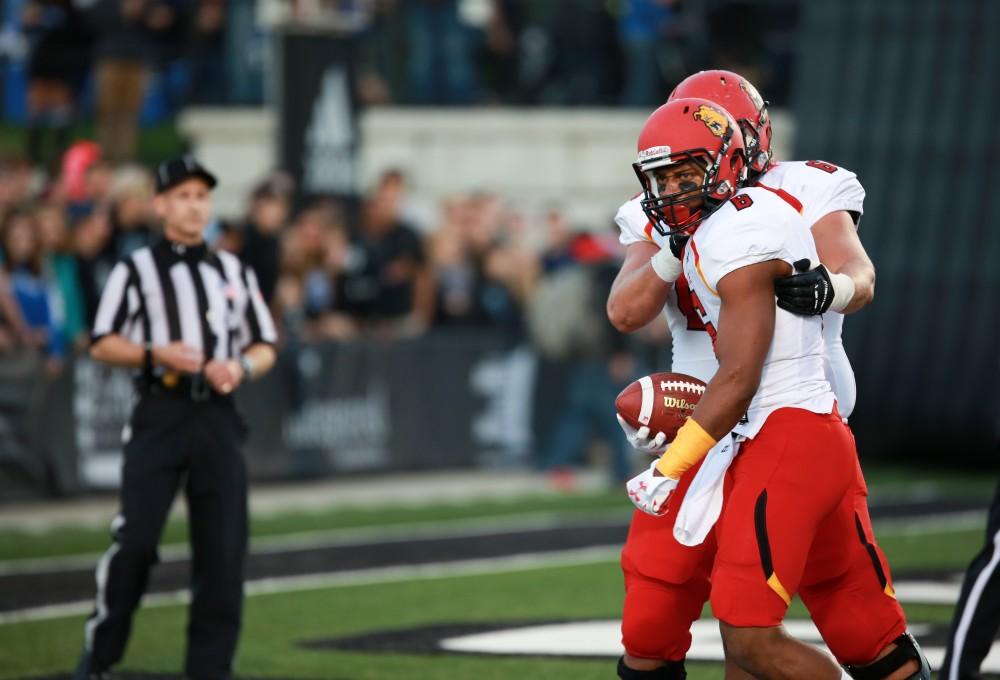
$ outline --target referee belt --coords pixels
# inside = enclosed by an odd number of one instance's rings
[[[150,376],[139,376],[138,381],[139,392],[154,394],[167,394],[188,399],[197,402],[207,401],[211,398],[217,398],[225,396],[214,391],[205,376],[201,373],[193,375],[183,374],[173,371],[168,371],[164,373]]]

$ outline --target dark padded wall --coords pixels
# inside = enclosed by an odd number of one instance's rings
[[[997,448],[1000,407],[1000,188],[1000,37],[1000,3],[992,0],[841,0],[802,3],[798,69],[793,93],[797,126],[796,159],[825,158],[856,171],[868,191],[860,235],[877,268],[876,300],[871,307],[847,319],[844,341],[858,377],[859,403],[853,423],[863,455],[939,457],[973,463],[1000,463]]]

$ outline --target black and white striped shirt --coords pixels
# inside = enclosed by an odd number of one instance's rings
[[[274,343],[277,337],[273,320],[260,292],[255,274],[230,253],[209,251],[204,245],[186,247],[164,240],[154,245],[138,249],[114,267],[103,290],[91,337],[94,342],[109,334],[118,334],[139,344],[150,342],[155,347],[179,341],[202,351],[207,360],[237,358],[246,347],[259,342]]]

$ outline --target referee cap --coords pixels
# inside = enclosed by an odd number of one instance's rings
[[[201,165],[189,154],[184,156],[165,161],[159,164],[156,175],[156,192],[161,193],[166,191],[186,180],[192,178],[201,178],[211,190],[217,183],[216,177]]]

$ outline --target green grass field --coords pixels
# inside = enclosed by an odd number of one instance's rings
[[[347,652],[303,649],[298,642],[436,623],[579,619],[613,619],[619,615],[622,593],[620,572],[614,560],[586,564],[320,588],[248,597],[238,660],[239,675],[257,677],[327,679],[499,679],[503,678],[594,679],[613,676],[611,661]],[[625,517],[629,507],[615,494],[585,494],[572,496],[537,496],[473,506],[439,504],[390,516],[367,510],[345,510],[257,518],[253,526],[254,537],[365,527],[373,533],[407,530],[407,525],[432,526],[545,516]],[[77,658],[82,638],[82,615],[0,625],[0,678],[19,678],[67,671]],[[879,539],[896,573],[914,570],[946,569],[960,571],[982,543],[982,528],[967,526],[922,533],[919,525],[895,525],[891,531],[879,531]],[[138,614],[123,670],[177,672],[182,665],[186,608],[181,604],[147,607]],[[60,530],[50,534],[0,533],[0,547],[4,558],[87,553],[105,548],[105,532]],[[950,605],[906,606],[911,620],[945,624],[952,614]],[[688,663],[691,680],[723,678],[720,664]],[[971,494],[989,493],[989,485],[969,477],[966,484],[947,480]],[[900,478],[890,472],[873,484],[880,493],[890,493]],[[183,527],[174,522],[166,535],[171,542],[183,541]],[[932,481],[907,478],[899,488]],[[796,601],[791,614],[800,618],[806,613]]]

